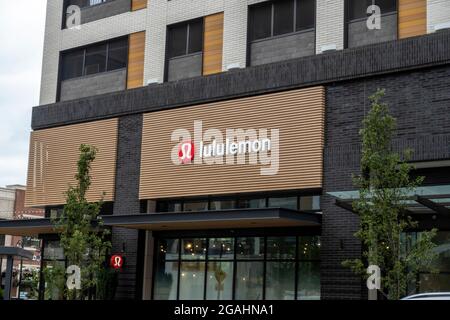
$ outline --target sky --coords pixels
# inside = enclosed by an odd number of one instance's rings
[[[46,0],[0,0],[0,187],[11,184],[26,184],[27,164],[32,107],[39,104],[39,95],[45,21]]]

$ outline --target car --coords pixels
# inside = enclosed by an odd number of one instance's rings
[[[450,300],[450,292],[433,292],[431,293],[425,293],[417,294],[405,297],[400,300]]]

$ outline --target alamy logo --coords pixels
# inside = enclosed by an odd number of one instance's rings
[[[261,175],[276,175],[279,170],[279,129],[270,129],[263,128],[255,129],[227,128],[224,133],[220,129],[210,128],[203,132],[203,122],[201,121],[194,121],[194,132],[193,137],[189,130],[180,128],[173,131],[170,139],[177,144],[172,149],[171,159],[173,164],[178,165],[194,164],[197,165],[261,165],[260,171]]]
[[[66,12],[67,16],[66,21],[66,27],[69,29],[80,29],[81,21],[81,10],[79,6],[75,5],[70,5],[69,7],[68,5]]]
[[[367,8],[367,14],[371,14],[370,15],[367,20],[367,28],[370,30],[377,30],[381,29],[381,10],[379,6],[376,5],[372,5]]]

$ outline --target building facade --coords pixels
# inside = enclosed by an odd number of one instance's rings
[[[87,197],[94,202],[104,196],[103,214],[105,225],[112,228],[113,253],[123,255],[125,263],[120,273],[115,299],[281,299],[365,299],[368,294],[362,279],[341,265],[344,260],[361,256],[361,245],[354,235],[360,224],[345,193],[354,190],[352,175],[359,172],[361,122],[369,109],[368,97],[379,88],[386,88],[385,100],[399,124],[394,143],[396,149],[413,148],[414,174],[426,176],[421,194],[410,208],[420,222],[415,234],[435,226],[439,229],[439,275],[421,274],[414,292],[450,290],[450,66],[450,6],[447,0],[375,0],[375,9],[372,0],[287,0],[273,1],[151,0],[69,1],[48,0],[40,105],[33,108],[26,205],[45,209],[47,218],[40,221],[0,223],[0,232],[38,235],[44,239],[43,265],[65,261],[50,227],[49,217],[57,215],[64,205],[64,192],[73,180],[80,143],[92,144],[100,150],[92,169],[92,186]]]

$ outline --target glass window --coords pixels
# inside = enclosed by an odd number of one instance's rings
[[[264,3],[266,4],[254,6],[250,8],[250,26],[251,40],[256,40],[266,38],[271,36],[271,21],[272,7],[271,3]]]
[[[264,259],[264,252],[265,244],[264,237],[241,237],[236,239],[236,246],[237,244],[236,251],[237,249],[236,256],[237,259]]]
[[[274,11],[273,34],[278,35],[289,33],[294,31],[294,1],[290,0],[285,1],[274,1]]]
[[[266,206],[266,199],[264,198],[257,198],[255,199],[240,199],[239,202],[239,207],[242,208],[265,208]]]
[[[212,200],[211,203],[211,210],[220,210],[235,209],[236,207],[236,201],[232,199],[228,200]]]
[[[184,203],[184,207],[183,211],[190,212],[204,211],[208,210],[208,201],[206,200],[202,200],[204,201],[187,201]]]
[[[348,0],[348,19],[351,20],[355,19],[364,18],[368,16],[367,11],[368,7],[372,5],[372,0]],[[397,0],[375,0],[375,5],[379,6],[382,14],[391,12],[396,11],[397,5]]]
[[[181,259],[190,260],[201,260],[205,259],[207,247],[206,239],[204,238],[196,238],[192,239],[182,239],[181,248]]]
[[[207,266],[207,277],[206,300],[232,300],[233,284],[233,262],[213,261],[215,262],[209,262]]]
[[[62,58],[62,80],[65,80],[73,78],[82,76],[83,74],[84,51],[85,50],[80,50],[82,51],[77,51],[64,54]]]
[[[124,68],[127,66],[128,54],[128,43],[127,39],[121,39],[123,40],[116,41],[109,44],[108,59],[108,63],[107,70],[114,70]]]
[[[93,74],[106,71],[106,44],[92,47],[86,49],[86,54],[84,70],[84,74],[87,75]]]
[[[236,269],[235,298],[238,300],[263,300],[263,278],[264,262],[243,262],[241,261],[236,263]]]
[[[176,300],[177,298],[178,267],[178,262],[170,262],[160,261],[157,265],[155,274],[154,289],[154,300]]]
[[[157,212],[180,212],[182,211],[182,207],[181,202],[171,201],[158,201],[157,204]]]
[[[1,235],[0,233],[0,246],[4,246],[5,242],[5,235]]]
[[[46,240],[48,241],[44,241],[44,255],[43,259],[48,260],[61,260],[65,259],[63,248],[60,245],[59,241],[50,241]]]
[[[158,243],[158,254],[160,258],[160,259],[169,260],[178,260],[179,258],[179,239],[160,239]]]
[[[298,259],[303,260],[319,260],[320,258],[320,247],[321,245],[319,236],[300,236],[298,241]]]
[[[199,261],[182,261],[180,270],[179,299],[182,300],[203,300],[204,294],[205,266],[205,262]]]
[[[203,49],[203,24],[202,20],[198,20],[189,24],[189,42],[188,53],[192,53],[201,52]]]
[[[320,210],[320,196],[302,196],[300,199],[300,210],[307,211]]]
[[[295,300],[295,262],[267,262],[266,273],[266,290],[265,299],[270,300]]]
[[[169,44],[168,48],[169,52],[168,54],[169,58],[175,57],[178,56],[185,55],[187,50],[187,25],[183,25],[179,26],[175,26],[170,28],[169,31]]]
[[[298,278],[297,293],[297,300],[320,300],[320,262],[299,262]]]
[[[208,259],[215,260],[228,260],[234,258],[234,238],[211,238],[209,240]]]
[[[315,20],[315,11],[316,1],[314,0],[297,0],[296,19],[296,29],[297,31],[305,29],[314,28]]]
[[[276,208],[281,208],[297,210],[298,205],[297,202],[298,201],[297,197],[276,197],[272,198],[269,198],[269,207]]]
[[[267,237],[267,259],[296,259],[296,237]]]

